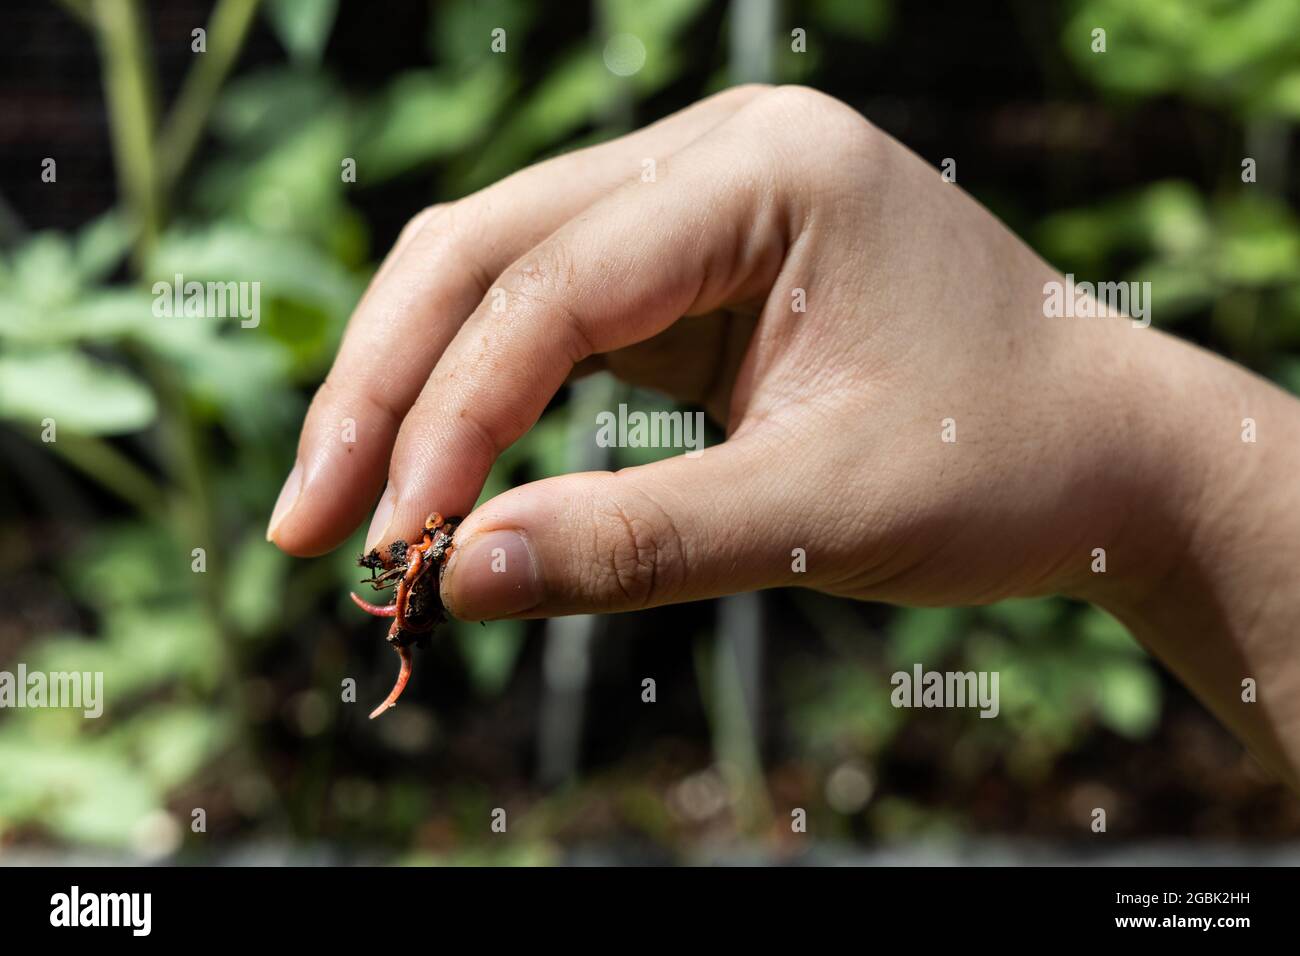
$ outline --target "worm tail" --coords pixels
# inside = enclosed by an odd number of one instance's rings
[[[353,592],[350,592],[350,596],[354,603],[364,611],[378,617],[395,617],[397,614],[397,605],[378,606],[365,601]]]
[[[401,659],[401,663],[398,676],[394,686],[385,700],[370,713],[370,719],[374,719],[394,706],[408,682],[412,672],[412,658],[409,648],[394,644],[395,649]]]

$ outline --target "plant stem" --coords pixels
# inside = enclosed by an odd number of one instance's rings
[[[101,49],[103,75],[111,122],[110,129],[119,186],[139,231],[133,257],[136,268],[140,269],[155,245],[164,215],[153,138],[156,109],[156,83],[143,18],[137,0],[94,0],[93,11],[97,39]]]
[[[138,230],[132,254],[133,272],[143,274],[167,218],[165,198],[196,147],[214,100],[243,42],[258,0],[219,0],[209,31],[209,50],[190,71],[164,134],[156,138],[156,78],[149,52],[146,29],[138,0],[79,0],[69,6],[74,12],[89,8],[99,44],[118,182],[127,209]],[[150,351],[138,355],[159,398],[161,431],[176,488],[168,499],[147,475],[105,443],[89,440],[79,445],[55,445],[71,463],[86,471],[147,514],[168,518],[179,538],[206,548],[210,567],[198,586],[204,610],[219,634],[222,649],[221,682],[226,703],[235,717],[237,759],[266,779],[240,678],[242,650],[224,608],[225,555],[215,516],[208,455],[201,427],[195,420],[182,384],[174,370]]]
[[[208,559],[208,571],[200,576],[199,598],[218,636],[221,655],[221,692],[233,716],[237,758],[247,768],[267,780],[271,779],[260,754],[255,729],[249,720],[249,707],[241,678],[247,662],[246,651],[228,617],[224,600],[226,591],[228,550],[218,528],[211,482],[210,458],[201,426],[196,422],[181,381],[173,368],[147,352],[140,357],[159,397],[161,412],[159,425],[167,450],[167,459],[176,468],[172,478],[178,487],[170,502],[173,526],[188,546],[205,547]],[[284,808],[277,795],[275,815],[284,818]]]
[[[142,513],[152,518],[162,518],[164,497],[156,482],[132,461],[103,439],[80,435],[66,435],[48,446],[67,462],[108,489]]]
[[[163,191],[170,191],[193,155],[218,94],[239,53],[259,4],[259,0],[218,0],[207,29],[206,52],[197,56],[197,60],[186,76],[179,94],[159,137],[159,153],[162,159],[161,180]]]
[[[760,716],[762,638],[760,596],[755,593],[726,596],[717,603],[720,612],[712,662],[712,698],[709,713],[716,761],[728,784],[738,831],[743,834],[754,836],[769,830],[773,822],[773,813],[763,773],[758,723]]]

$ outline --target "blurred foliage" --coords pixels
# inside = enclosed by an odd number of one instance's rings
[[[1084,0],[1068,22],[1063,44],[1080,70],[1105,91],[1139,97],[1170,93],[1218,108],[1233,110],[1245,121],[1268,115],[1300,120],[1300,6],[1289,0],[1120,0]],[[1089,41],[1093,28],[1105,28],[1107,47],[1104,55],[1093,54]]]
[[[541,4],[524,0],[451,0],[430,5],[427,66],[397,71],[377,90],[352,90],[332,71],[329,49],[338,4],[270,0],[258,12],[285,56],[223,77],[215,66],[152,128],[142,111],[159,84],[116,26],[91,21],[120,86],[109,98],[118,165],[156,171],[156,182],[124,183],[120,206],[71,233],[40,232],[11,242],[0,257],[0,417],[31,461],[15,474],[44,475],[34,460],[51,454],[86,487],[98,514],[32,574],[77,608],[66,625],[22,634],[17,652],[31,669],[104,671],[110,709],[95,722],[59,710],[0,714],[0,842],[27,836],[164,857],[187,839],[189,807],[209,804],[221,827],[417,848],[409,862],[554,862],[557,843],[583,843],[599,820],[641,842],[709,841],[728,801],[726,777],[706,768],[664,779],[654,756],[628,755],[620,768],[529,803],[520,826],[529,839],[502,852],[477,835],[493,802],[471,777],[450,784],[434,812],[428,779],[373,763],[332,773],[335,749],[362,732],[334,695],[368,630],[346,603],[359,542],[317,562],[290,561],[263,540],[263,525],[286,469],[310,389],[323,378],[347,318],[380,254],[363,211],[364,195],[413,178],[428,183],[429,200],[459,197],[543,156],[625,131],[636,108],[684,82],[683,39],[712,13],[705,0],[603,0],[594,5],[595,33],[549,51],[541,74],[525,73],[517,57],[491,55],[483,38],[500,25],[520,49],[543,20]],[[813,804],[823,833],[883,835],[960,833],[961,816],[895,793],[871,800],[876,775],[906,755],[912,735],[942,723],[948,745],[931,753],[948,781],[972,780],[996,767],[1029,786],[1101,734],[1141,740],[1160,724],[1162,685],[1146,656],[1106,614],[1057,600],[1011,602],[983,609],[898,609],[876,627],[839,602],[803,594],[794,602],[800,630],[818,635],[773,676],[783,772],[772,774],[773,804]],[[1240,183],[1235,142],[1215,162],[1230,173],[1207,182],[1164,180],[1043,216],[1029,236],[1056,265],[1084,279],[1138,277],[1154,282],[1155,320],[1206,340],[1300,390],[1300,226],[1280,189]],[[1059,24],[1061,51],[1083,83],[1127,109],[1161,96],[1221,115],[1241,138],[1277,142],[1277,125],[1300,119],[1300,5],[1289,0],[1081,0]],[[920,660],[926,668],[1000,671],[1003,719],[895,710],[887,702],[888,674]],[[153,281],[260,281],[262,321],[255,331],[223,319],[150,320]],[[454,625],[451,648],[476,699],[501,702],[525,654],[524,624]],[[494,468],[482,498],[569,468],[566,409],[559,403]],[[819,0],[802,9],[801,27],[870,49],[901,28],[895,3]],[[373,733],[391,753],[447,751],[447,731],[433,715],[405,705]],[[646,66],[631,77],[615,77],[602,64],[603,37],[632,32],[647,48]],[[818,82],[823,45],[791,55],[786,31],[775,38],[782,79]],[[132,153],[186,127],[205,132],[204,149],[154,162]],[[26,528],[29,539],[45,532],[67,502],[33,478],[30,493],[49,516]],[[214,43],[239,40],[239,4],[221,1],[213,15]],[[276,767],[272,738],[281,725],[297,729],[297,770]],[[291,658],[290,699],[254,675]],[[718,69],[698,88],[675,93],[689,100],[726,81]],[[1090,53],[1090,30],[1107,27],[1107,53]],[[340,156],[357,160],[357,183],[342,181]],[[616,466],[647,461],[651,451],[622,450]],[[207,571],[190,572],[193,548],[205,548]],[[168,163],[186,168],[180,191],[163,170]],[[57,421],[57,442],[42,441],[43,421]]]

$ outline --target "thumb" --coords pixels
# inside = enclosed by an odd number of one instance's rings
[[[592,472],[555,477],[516,488],[482,505],[461,524],[441,585],[442,599],[453,616],[469,620],[625,611],[797,582],[791,557],[796,531],[783,526],[777,497],[785,497],[773,472],[760,467],[759,449],[735,438],[693,457],[682,456],[617,472]]]

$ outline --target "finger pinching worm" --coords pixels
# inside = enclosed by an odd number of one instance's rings
[[[439,592],[439,583],[443,566],[454,550],[453,537],[460,518],[445,519],[435,511],[426,520],[420,542],[408,545],[405,541],[395,541],[384,556],[375,550],[358,557],[358,565],[371,570],[371,578],[363,580],[377,590],[396,587],[393,604],[377,605],[366,601],[355,593],[350,594],[352,601],[362,610],[374,616],[393,619],[386,637],[401,660],[397,679],[388,697],[368,715],[373,719],[393,707],[407,685],[413,669],[411,645],[423,641],[424,637],[446,619]],[[437,569],[437,573],[429,574],[430,569]]]

